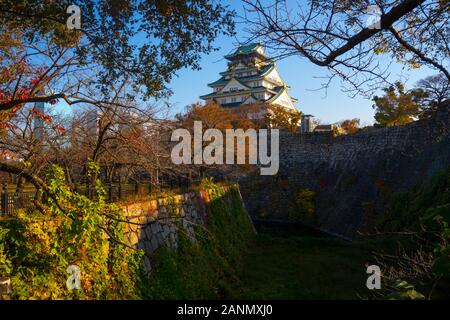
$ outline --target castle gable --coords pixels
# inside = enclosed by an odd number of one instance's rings
[[[233,78],[220,90],[220,93],[230,92],[239,91],[248,90],[251,89],[240,82]]]
[[[271,98],[268,102],[272,103],[271,104],[280,106],[285,107],[291,109],[295,109],[294,103],[293,102],[291,98],[288,94],[286,89],[284,87],[279,93]]]
[[[272,68],[272,70],[265,76],[265,80],[266,79],[273,82],[280,84],[284,83],[283,82],[281,78],[277,69],[276,68]]]

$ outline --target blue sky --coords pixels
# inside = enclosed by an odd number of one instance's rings
[[[340,80],[334,80],[326,92],[322,90],[317,91],[324,79],[317,78],[328,74],[325,68],[316,66],[305,59],[300,57],[291,57],[276,62],[281,76],[290,89],[290,94],[299,100],[296,105],[299,110],[305,113],[313,115],[323,123],[333,123],[352,118],[360,118],[362,126],[372,124],[374,112],[372,100],[361,97],[352,98],[342,91]],[[187,105],[201,101],[199,96],[212,92],[207,84],[220,78],[219,73],[226,70],[227,63],[223,56],[235,50],[239,42],[243,43],[248,35],[244,32],[245,26],[241,23],[237,23],[236,37],[219,36],[214,43],[219,50],[203,56],[200,62],[201,70],[181,69],[168,85],[173,90],[173,95],[166,101],[159,101],[171,105],[169,112],[170,117],[183,111]],[[400,79],[405,82],[407,88],[411,88],[419,80],[437,72],[424,67],[414,70],[407,70],[404,66],[394,63],[390,69],[392,82]],[[235,0],[222,0],[221,3],[228,6],[236,11],[238,16],[243,14],[243,5],[241,1]],[[57,106],[57,110],[64,113],[73,111],[64,102],[60,101]],[[273,56],[277,52],[267,52]],[[290,0],[294,6],[294,0]],[[386,55],[383,59],[389,59]],[[165,111],[162,116],[166,115]]]
[[[320,87],[322,80],[315,77],[327,75],[326,69],[314,65],[305,59],[298,57],[290,57],[277,62],[281,77],[291,87],[290,94],[299,99],[297,107],[300,111],[314,115],[324,123],[332,123],[351,118],[360,118],[362,124],[372,124],[374,112],[372,107],[373,103],[370,99],[366,99],[361,97],[351,98],[345,93],[341,91],[341,84],[339,80],[335,80],[330,86],[326,96],[324,90],[313,91]],[[172,114],[182,111],[186,105],[199,101],[199,96],[211,92],[211,88],[206,85],[220,78],[219,72],[226,70],[226,60],[222,57],[234,50],[238,40],[243,42],[248,35],[244,33],[242,24],[237,24],[237,37],[229,37],[221,36],[215,40],[215,45],[220,49],[208,55],[204,55],[200,63],[202,70],[196,70],[182,69],[168,86],[175,92],[168,100],[172,107]],[[403,66],[394,63],[390,69],[392,82],[401,79],[406,82],[407,88],[411,87],[420,79],[435,73],[434,71],[424,68],[413,70],[403,70]],[[241,1],[224,0],[222,4],[227,4],[239,14],[244,10]]]

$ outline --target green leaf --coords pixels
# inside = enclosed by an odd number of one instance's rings
[[[401,280],[397,280],[395,284],[394,285],[397,290],[407,290],[414,289],[414,286],[405,281]]]
[[[429,208],[426,212],[426,214],[423,219],[426,220],[431,219],[438,220],[442,222],[445,222],[447,225],[450,224],[450,204],[446,204],[446,205],[439,206],[431,208]]]
[[[389,299],[394,300],[421,300],[425,299],[425,296],[419,292],[414,289],[414,286],[403,280],[397,280],[394,285],[396,290],[398,290],[398,291],[391,293],[388,297]]]

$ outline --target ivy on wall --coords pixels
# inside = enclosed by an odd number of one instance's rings
[[[180,223],[177,249],[161,248],[151,260],[155,270],[149,278],[144,269],[142,261],[145,252],[129,246],[124,240],[126,226],[124,213],[117,205],[105,203],[106,192],[98,179],[95,184],[96,201],[91,200],[71,190],[66,183],[63,170],[53,165],[47,177],[49,196],[39,210],[18,211],[16,217],[0,220],[0,276],[11,278],[12,292],[0,299],[96,299],[185,298],[218,297],[227,290],[227,283],[235,278],[235,270],[252,234],[252,226],[246,214],[237,188],[232,186],[225,188],[206,180],[203,187],[208,188],[207,229],[199,224],[195,227],[196,241],[191,241]],[[70,275],[66,272],[69,265],[76,265],[80,271],[80,290],[68,290],[66,283]],[[90,163],[90,174],[95,176],[99,166]]]
[[[144,280],[141,284],[142,296],[148,299],[199,299],[218,298],[227,296],[233,284],[239,281],[236,275],[241,263],[241,257],[254,233],[249,219],[244,208],[237,188],[232,186],[226,189],[207,180],[202,189],[208,190],[209,202],[207,209],[207,229],[199,225],[195,226],[196,241],[191,241],[187,235],[182,232],[182,225],[178,226],[178,246],[177,250],[166,247],[160,248],[152,259],[154,271],[150,278]]]

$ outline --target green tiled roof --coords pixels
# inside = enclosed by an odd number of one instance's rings
[[[274,69],[275,65],[275,64],[269,64],[265,66],[264,67],[258,75],[260,76],[264,76],[271,72]]]
[[[223,77],[218,80],[214,82],[208,84],[208,86],[212,86],[225,85],[230,81],[230,79],[226,79]]]
[[[278,93],[276,94],[266,101],[266,102],[270,103],[274,101],[284,92],[286,88],[282,86],[281,86],[276,89],[278,89]]]
[[[261,45],[262,44],[256,43],[252,43],[250,44],[245,45],[238,47],[238,48],[233,54],[227,55],[226,54],[225,58],[230,58],[240,54],[246,55],[244,54],[249,54],[256,51]]]
[[[257,80],[265,76],[271,72],[274,69],[275,65],[273,64],[269,64],[265,66],[255,75],[243,77],[235,77],[236,80],[240,82],[244,82],[253,80]],[[227,79],[226,80],[224,76],[218,80],[214,82],[208,84],[208,86],[216,86],[225,85],[232,79]]]
[[[247,68],[243,68],[239,69],[239,72],[244,72],[253,71],[257,69],[256,67],[245,67]],[[220,75],[226,75],[236,71],[228,69],[228,70],[221,72],[220,71]]]

